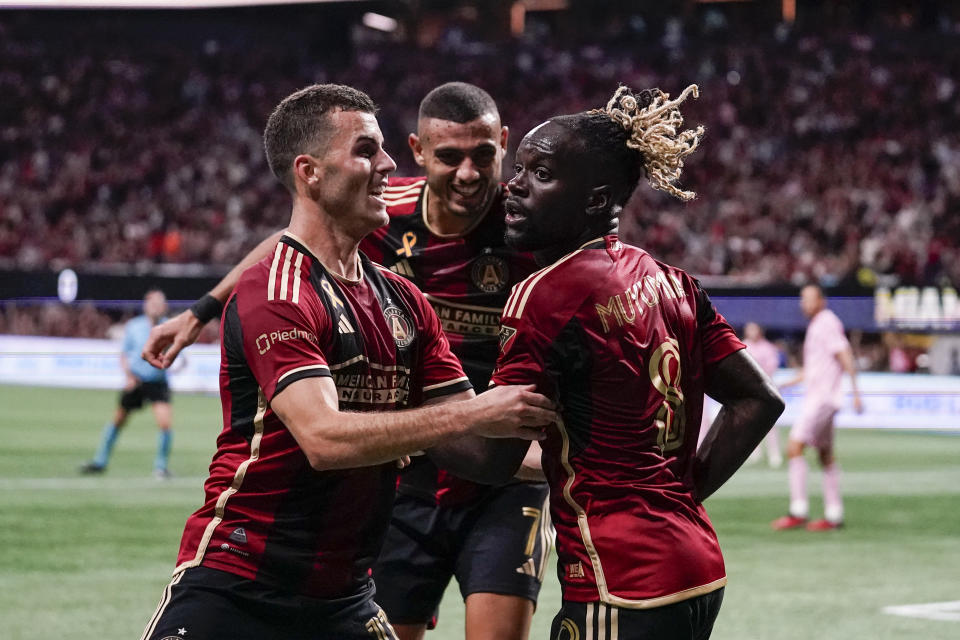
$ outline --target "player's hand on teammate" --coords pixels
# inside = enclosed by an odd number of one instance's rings
[[[182,350],[196,341],[204,325],[189,309],[154,327],[150,333],[141,355],[148,363],[157,368],[166,369],[171,365]]]
[[[497,438],[520,438],[528,440],[539,440],[545,438],[544,427],[558,420],[555,403],[544,395],[535,392],[535,385],[506,385],[494,387],[470,400],[476,407],[476,425],[473,432],[483,436]]]

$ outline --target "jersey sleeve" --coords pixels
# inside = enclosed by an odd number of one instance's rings
[[[473,389],[459,360],[452,352],[435,311],[420,291],[413,284],[403,280],[404,285],[411,295],[422,331],[421,341],[422,347],[423,378],[422,396],[425,400]]]
[[[845,334],[842,323],[836,315],[832,315],[826,325],[827,330],[822,332],[825,348],[827,352],[834,356],[838,355],[849,347],[849,342]]]
[[[547,372],[547,358],[553,341],[543,333],[530,320],[530,316],[522,318],[506,317],[502,319],[500,333],[500,353],[490,384],[503,385],[535,385],[538,392],[551,397],[556,396],[556,382]]]
[[[695,293],[697,328],[700,333],[703,352],[703,364],[708,365],[714,364],[745,347],[724,317],[716,310],[709,297],[697,280],[693,279]]]
[[[258,287],[257,295],[251,295],[250,291],[237,293],[238,302],[237,307],[238,318],[242,331],[243,349],[246,360],[268,402],[295,381],[310,377],[331,375],[325,355],[319,346],[318,333],[323,330],[316,318],[312,318],[305,301],[295,303],[284,300],[267,300],[266,296],[260,295]]]

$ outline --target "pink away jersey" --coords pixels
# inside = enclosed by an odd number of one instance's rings
[[[803,350],[803,361],[804,381],[806,389],[804,403],[814,405],[829,405],[838,409],[842,405],[843,391],[841,384],[843,369],[836,356],[849,346],[842,323],[838,317],[829,309],[823,309],[812,318],[807,329]]]
[[[780,355],[778,350],[772,343],[762,337],[759,341],[743,340],[747,348],[747,352],[755,359],[762,369],[767,375],[771,375],[778,369],[780,361]]]

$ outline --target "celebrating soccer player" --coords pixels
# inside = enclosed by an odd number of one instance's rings
[[[458,446],[471,436],[535,439],[556,416],[548,399],[517,385],[475,396],[426,298],[410,281],[373,263],[357,251],[361,238],[387,222],[384,190],[395,163],[384,150],[373,103],[366,94],[342,85],[314,85],[285,98],[269,117],[264,138],[269,166],[294,197],[289,227],[270,254],[244,272],[224,309],[221,330],[221,394],[224,422],[205,487],[206,503],[187,520],[173,579],[143,635],[147,640],[171,637],[360,639],[397,637],[376,602],[370,575],[388,524],[396,486],[396,460],[419,450]]]
[[[425,168],[425,178],[390,178],[384,192],[390,223],[367,236],[359,246],[372,259],[411,280],[422,289],[437,312],[453,353],[459,358],[475,390],[486,389],[497,357],[500,316],[511,288],[536,269],[531,255],[510,250],[504,243],[503,187],[500,179],[508,132],[490,95],[475,85],[454,81],[435,88],[420,103],[417,132],[408,137],[416,162]],[[496,487],[479,485],[441,470],[428,457],[418,457],[402,475],[385,545],[374,573],[379,599],[402,640],[417,640],[436,620],[437,608],[451,576],[455,576],[466,605],[466,640],[525,640],[554,536],[546,507],[548,489],[544,482],[512,482]],[[231,291],[242,268],[235,268],[191,311],[158,328],[146,350],[157,364],[169,364],[183,345],[193,342],[201,327]],[[279,233],[246,256],[241,266],[265,257],[276,244]]]
[[[514,288],[504,310],[499,361],[492,380],[496,384],[530,384],[559,403],[561,419],[548,429],[541,460],[551,488],[551,509],[556,532],[563,605],[553,624],[551,638],[580,638],[701,640],[710,635],[727,579],[717,539],[701,502],[730,477],[762,439],[784,407],[770,379],[760,370],[694,278],[617,239],[618,215],[643,174],[654,187],[687,200],[694,195],[675,186],[686,156],[698,146],[703,129],[681,131],[679,104],[697,88],[691,85],[676,101],[657,89],[634,94],[622,86],[604,109],[554,118],[533,129],[522,139],[505,203],[508,245],[533,253],[543,268]],[[699,452],[695,451],[705,391],[723,406]]]

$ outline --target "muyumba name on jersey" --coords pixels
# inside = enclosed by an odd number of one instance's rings
[[[681,282],[675,275],[665,273],[661,271],[653,275],[645,275],[624,291],[611,296],[606,304],[595,303],[595,309],[602,324],[605,333],[609,333],[614,319],[618,327],[622,327],[626,323],[633,324],[638,316],[643,316],[649,308],[653,308],[660,304],[661,299],[675,299],[682,298],[686,295]]]

